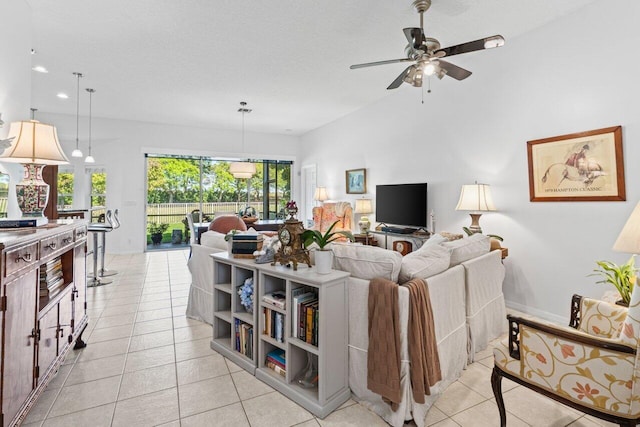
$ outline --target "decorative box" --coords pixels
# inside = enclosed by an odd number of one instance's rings
[[[254,258],[253,253],[262,249],[264,239],[262,235],[238,234],[232,235],[232,247],[231,251],[234,258]]]

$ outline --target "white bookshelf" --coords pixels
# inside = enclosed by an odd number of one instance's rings
[[[297,271],[287,267],[267,264],[255,264],[253,260],[235,259],[224,253],[212,254],[214,265],[214,317],[212,347],[248,371],[320,418],[325,417],[350,398],[348,383],[348,349],[347,280],[349,273],[337,271],[324,275],[317,274],[315,269],[300,264]],[[317,346],[294,336],[292,329],[293,311],[292,296],[295,290],[303,287],[318,293]],[[253,359],[249,359],[232,348],[235,337],[233,322],[237,318],[253,325],[254,349]],[[265,333],[265,324],[262,314],[265,307],[284,316],[284,331],[281,342]],[[252,315],[243,312],[235,289],[250,275],[254,278],[254,311]],[[310,356],[318,372],[317,387],[305,388],[296,382],[296,376],[305,369]],[[266,365],[267,354],[275,349],[284,350],[286,360],[286,375],[282,376]],[[282,309],[261,300],[264,294],[282,290],[286,296],[285,308]]]
[[[285,316],[283,342],[278,342],[262,333],[264,329],[263,318],[259,316],[258,362],[255,376],[296,402],[315,415],[323,419],[350,398],[348,383],[348,333],[346,281],[349,276],[347,272],[335,271],[326,275],[318,275],[314,269],[299,264],[297,272],[288,267],[267,265],[259,267],[259,297],[261,310],[265,307],[275,310],[274,306],[262,301],[262,295],[278,290],[284,291],[286,295],[285,310],[280,310]],[[318,312],[317,345],[313,345],[293,336],[292,329],[293,314],[292,295],[293,291],[301,286],[313,290],[318,293]],[[314,388],[304,388],[295,381],[296,376],[305,368],[309,355],[313,360],[318,372],[318,385]],[[286,376],[283,377],[266,366],[266,357],[275,347],[285,351],[286,361]]]
[[[257,362],[258,353],[257,348],[257,308],[254,304],[253,313],[248,313],[241,304],[238,289],[248,277],[253,277],[254,283],[254,293],[256,292],[258,275],[256,265],[253,260],[230,258],[225,251],[224,253],[213,254],[214,287],[213,296],[213,335],[211,343],[211,348],[222,354],[247,371],[254,375]],[[236,348],[236,320],[249,325],[253,330],[252,346],[253,350],[252,357],[248,357]]]

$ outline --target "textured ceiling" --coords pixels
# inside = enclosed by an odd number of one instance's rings
[[[397,64],[350,71],[351,64],[402,57],[405,44],[402,28],[418,26],[419,19],[409,0],[275,0],[271,1],[205,0],[26,0],[33,13],[33,46],[37,52],[33,57],[33,65],[44,65],[49,74],[33,73],[32,105],[42,111],[75,114],[75,70],[87,76],[81,80],[81,111],[86,116],[88,97],[83,88],[95,88],[93,116],[226,129],[240,129],[239,102],[245,100],[253,111],[246,119],[246,128],[251,131],[299,135],[328,123],[389,95],[386,87],[407,65]],[[501,33],[506,39],[505,47],[487,52],[466,54],[465,66],[475,73],[492,73],[490,69],[473,68],[473,55],[498,55],[509,46],[509,40],[595,0],[433,0],[433,5],[425,15],[425,32],[447,46]],[[71,97],[65,101],[56,97],[57,92],[66,92]],[[399,90],[418,90],[404,84]]]

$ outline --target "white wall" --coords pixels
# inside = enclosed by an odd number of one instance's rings
[[[130,253],[143,251],[145,246],[146,224],[145,211],[146,199],[145,153],[201,155],[215,157],[245,157],[269,159],[295,160],[298,147],[298,137],[265,134],[245,133],[245,155],[241,149],[241,132],[227,131],[140,122],[94,118],[92,128],[92,153],[96,160],[95,167],[105,167],[107,175],[107,207],[111,209],[119,208],[122,227],[109,235],[108,253]],[[56,125],[64,151],[68,153],[76,174],[81,180],[86,170],[82,159],[73,159],[69,155],[75,146],[76,115],[39,114],[40,119]],[[84,200],[74,202],[74,208],[89,208],[88,188],[84,188]],[[87,136],[81,125],[81,150],[87,155]],[[87,118],[81,118],[83,124]],[[94,96],[94,105],[97,100]]]
[[[640,170],[635,166],[640,156],[640,88],[638,73],[640,62],[636,53],[640,32],[636,22],[640,12],[640,4],[632,0],[621,0],[613,2],[598,1],[575,13],[516,39],[508,39],[505,46],[495,50],[454,57],[450,61],[475,72],[463,83],[451,79],[435,80],[422,106],[420,90],[406,85],[384,100],[304,136],[300,164],[318,164],[318,184],[327,186],[331,199],[354,200],[357,196],[345,195],[344,170],[366,167],[369,195],[373,195],[376,184],[429,182],[429,209],[434,209],[439,230],[457,232],[470,223],[468,214],[454,211],[462,184],[480,182],[491,184],[498,212],[484,214],[480,222],[485,232],[502,235],[511,255],[504,261],[508,271],[504,291],[509,305],[533,313],[566,321],[572,293],[599,296],[608,288],[595,284],[596,279],[588,276],[601,258],[623,263],[629,256],[611,251],[614,241],[640,196]],[[626,175],[627,202],[579,202],[533,203],[529,202],[526,141],[622,124]],[[403,68],[388,66],[390,82]]]
[[[23,0],[4,1],[1,8],[3,17],[12,17],[3,19],[0,28],[0,38],[2,45],[2,58],[0,62],[0,112],[5,123],[4,127],[0,129],[0,139],[4,139],[8,132],[10,122],[21,120],[28,120],[30,116],[31,78],[31,13],[27,3]],[[11,177],[10,183],[14,184],[21,180],[23,168],[17,164],[0,163],[0,172],[9,173]],[[9,203],[8,210],[9,216],[19,216],[20,212],[16,203]],[[15,186],[10,184],[9,200],[15,200]]]

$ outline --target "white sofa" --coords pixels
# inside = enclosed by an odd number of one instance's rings
[[[213,322],[213,262],[209,254],[228,251],[228,243],[224,239],[225,235],[214,231],[207,231],[201,235],[201,244],[191,244],[191,255],[187,264],[192,276],[192,283],[190,289],[186,312],[186,316],[190,318],[212,324]]]
[[[502,291],[502,285],[505,273],[500,251],[489,252],[489,239],[479,235],[452,242],[442,242],[434,237],[420,249],[404,257],[397,252],[376,247],[342,243],[332,245],[334,252],[334,268],[350,272],[351,276],[348,280],[349,322],[349,385],[355,398],[394,426],[402,426],[405,420],[414,419],[418,427],[423,426],[427,412],[443,391],[456,380],[476,352],[486,348],[489,342],[506,331],[506,313]],[[425,278],[428,284],[435,325],[436,337],[443,379],[433,386],[424,404],[417,404],[413,399],[409,375],[407,336],[409,294],[407,288],[399,287],[399,304],[401,331],[401,381],[403,400],[398,410],[393,412],[380,396],[367,389],[368,307],[369,280],[375,277],[384,277],[390,280],[403,282],[415,277]],[[226,251],[228,247],[223,234],[210,231],[202,234],[200,246],[194,243],[188,265],[193,277],[186,313],[189,317],[212,324],[213,263],[209,255],[216,252]]]
[[[484,235],[459,241],[428,245],[403,258],[399,253],[376,247],[334,244],[334,267],[351,273],[348,283],[349,321],[349,384],[355,398],[394,426],[402,426],[406,420],[414,419],[417,426],[423,426],[427,412],[443,391],[459,377],[475,352],[486,348],[489,342],[506,331],[504,299],[502,293],[504,274],[500,251],[489,252],[489,240]],[[413,398],[409,374],[407,331],[409,292],[405,287],[399,287],[399,303],[401,334],[401,383],[403,399],[398,410],[394,412],[380,396],[367,389],[368,309],[369,280],[375,277],[384,277],[393,281],[405,281],[415,277],[425,278],[428,285],[435,325],[437,343],[443,379],[431,388],[431,395],[425,397],[425,404],[417,404]]]

